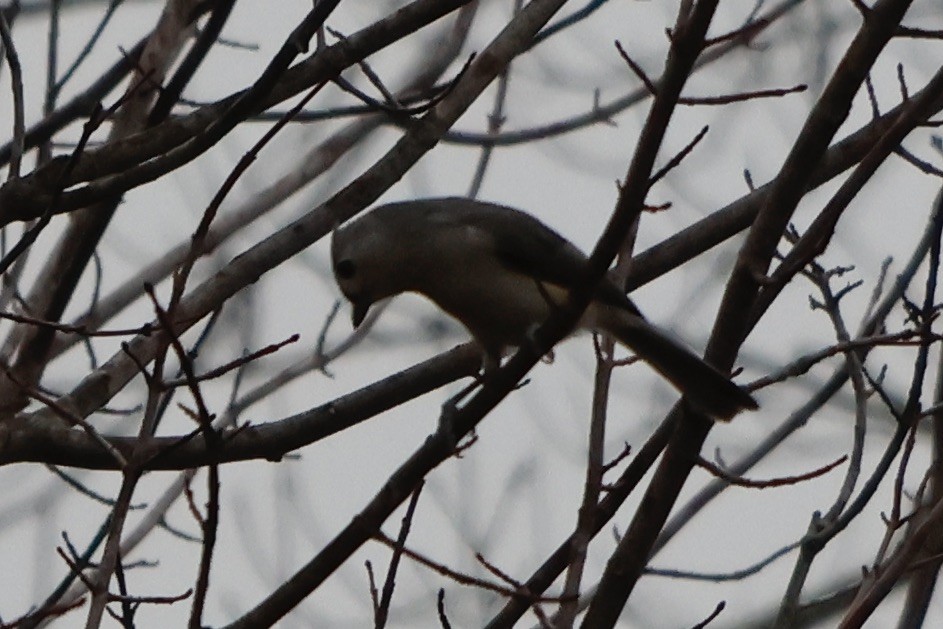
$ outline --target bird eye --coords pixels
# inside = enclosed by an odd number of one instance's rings
[[[352,260],[348,259],[339,260],[335,265],[335,274],[341,279],[350,279],[356,274],[356,266]]]

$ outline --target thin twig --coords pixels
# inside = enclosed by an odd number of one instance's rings
[[[718,96],[706,97],[680,97],[677,101],[679,105],[724,105],[732,103],[762,98],[778,97],[805,92],[809,87],[803,83],[792,87],[750,91]],[[628,54],[622,46],[620,42],[616,41],[615,45],[621,57],[641,81],[652,96],[657,95],[658,89],[656,84]]]
[[[649,575],[663,577],[697,581],[720,582],[743,580],[760,572],[778,559],[799,547],[800,542],[794,542],[777,550],[753,565],[737,571],[722,573],[711,573],[676,570],[652,567],[646,568],[645,573]]]
[[[419,553],[404,546],[401,551],[403,555],[432,570],[460,584],[474,587],[508,596],[513,596],[517,597],[524,596],[530,597],[532,601],[559,603],[562,599],[558,597],[532,597],[527,593],[516,588],[511,588],[475,577],[453,570],[444,564],[432,560]],[[381,532],[377,532],[372,538],[384,544],[392,549],[396,547],[396,541],[390,538]],[[476,556],[484,565],[494,568],[478,555]],[[506,574],[504,580],[509,580]]]
[[[731,474],[719,466],[708,461],[702,457],[698,458],[696,464],[721,480],[736,486],[761,489],[793,485],[822,476],[848,460],[848,456],[844,455],[833,462],[809,472],[798,475],[782,477],[766,480],[754,480]]]
[[[294,334],[283,341],[269,345],[201,374],[179,379],[168,379],[163,383],[166,388],[185,386],[218,378],[261,358],[272,354],[286,346],[297,342],[300,338],[300,334]]]
[[[402,520],[399,534],[393,547],[393,551],[383,587],[382,594],[375,613],[375,629],[383,629],[386,625],[395,585],[397,571],[409,531],[411,526],[419,496],[422,490],[423,483],[419,483],[411,497]]]
[[[25,145],[25,122],[22,70],[8,21],[4,10],[0,9],[0,38],[11,74],[11,87],[13,99],[13,137],[11,143],[11,153],[8,180],[19,178],[20,174],[20,167]]]

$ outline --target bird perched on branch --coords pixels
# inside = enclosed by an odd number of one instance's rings
[[[528,334],[549,318],[555,309],[565,304],[570,289],[584,279],[588,258],[569,241],[531,215],[509,207],[462,198],[433,198],[382,205],[334,231],[332,246],[333,271],[340,289],[353,306],[353,324],[358,327],[375,301],[406,292],[422,294],[463,324],[485,351],[485,366],[498,366],[506,348],[527,342]],[[679,342],[647,321],[628,297],[608,278],[601,280],[576,328],[608,333],[659,372],[680,391],[694,408],[719,420],[728,420],[742,410],[758,408],[750,395]]]

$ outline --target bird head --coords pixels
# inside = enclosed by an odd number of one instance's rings
[[[345,297],[352,305],[352,322],[355,328],[361,324],[373,303],[403,291],[397,278],[401,273],[397,258],[398,244],[385,224],[370,213],[334,230],[331,249],[333,273],[338,286]]]

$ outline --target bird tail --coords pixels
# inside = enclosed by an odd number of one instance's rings
[[[677,388],[694,408],[718,420],[728,421],[742,410],[752,410],[758,408],[758,404],[751,395],[682,344],[641,317],[627,310],[609,306],[600,309],[597,319],[597,327],[609,333],[663,376]]]

